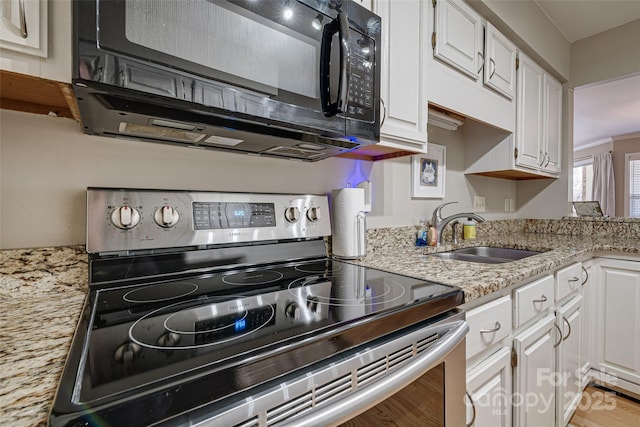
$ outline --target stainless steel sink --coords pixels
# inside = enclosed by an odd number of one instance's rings
[[[427,255],[443,259],[449,259],[480,263],[493,264],[506,263],[542,253],[541,252],[504,248],[499,248],[480,246],[476,247],[464,248],[445,252],[441,252]]]

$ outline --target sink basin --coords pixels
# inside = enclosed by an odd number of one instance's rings
[[[483,257],[488,257],[499,258],[507,260],[517,260],[542,253],[540,252],[515,249],[480,246],[478,247],[472,247],[454,250],[454,253],[475,255]]]
[[[480,263],[493,264],[506,263],[542,253],[541,252],[504,248],[498,248],[481,246],[477,247],[464,248],[446,252],[441,252],[427,255],[443,259],[449,259]]]

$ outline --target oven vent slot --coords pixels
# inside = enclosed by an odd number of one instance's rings
[[[312,392],[310,391],[293,400],[285,402],[285,403],[268,410],[266,414],[267,421],[267,425],[271,425],[288,418],[290,418],[312,408]]]
[[[236,424],[232,427],[259,427],[259,420],[258,416],[256,416],[252,418],[244,421],[238,424]]]
[[[385,374],[387,368],[386,357],[378,360],[370,363],[356,370],[356,379],[358,386],[363,385]]]
[[[409,358],[413,356],[413,345],[411,345],[388,355],[388,369],[390,370],[396,366],[400,364]]]
[[[316,388],[315,393],[315,405],[320,405],[334,398],[349,392],[352,388],[351,372],[349,374]]]
[[[416,342],[416,353],[420,353],[430,347],[437,341],[439,337],[438,333],[434,333],[433,335],[427,337],[420,340]]]

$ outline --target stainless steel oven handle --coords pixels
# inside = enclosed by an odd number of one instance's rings
[[[316,409],[300,417],[292,419],[284,425],[298,426],[339,425],[383,401],[398,391],[409,385],[418,378],[442,362],[446,357],[457,345],[463,341],[469,329],[467,321],[460,321],[431,347],[413,361],[391,373],[386,377],[359,390],[332,404]]]

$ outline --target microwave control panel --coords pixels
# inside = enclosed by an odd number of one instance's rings
[[[373,40],[355,31],[352,31],[353,36],[350,40],[350,54],[351,76],[349,84],[349,92],[347,108],[347,112],[350,117],[369,122],[375,121],[375,109],[373,104],[375,97],[375,89],[374,85],[375,77],[375,63],[374,59],[375,51],[375,45]]]

